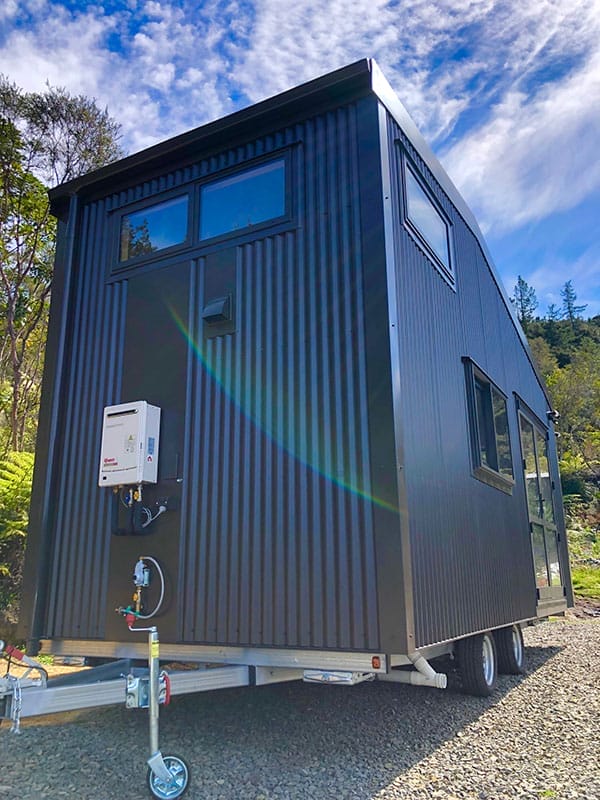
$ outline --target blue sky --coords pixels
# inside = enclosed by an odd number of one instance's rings
[[[95,97],[123,126],[125,148],[131,153],[363,57],[374,57],[477,217],[509,295],[520,273],[536,290],[542,314],[550,302],[561,306],[560,289],[571,278],[581,304],[588,304],[585,316],[600,315],[600,0],[292,0],[160,0],[108,0],[101,4],[60,0],[3,0],[0,10],[0,71],[26,90],[42,89],[46,82]]]

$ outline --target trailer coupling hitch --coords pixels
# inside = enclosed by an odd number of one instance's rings
[[[17,648],[0,639],[0,656],[6,658],[8,664],[4,676],[0,676],[0,701],[4,700],[4,710],[11,722],[10,732],[17,734],[20,733],[20,722],[22,702],[21,690],[27,686],[45,687],[48,676],[46,670],[36,661]],[[24,671],[17,675],[11,674],[10,669],[14,661]],[[4,716],[0,712],[0,719]]]

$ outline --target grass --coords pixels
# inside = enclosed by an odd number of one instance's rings
[[[566,496],[565,503],[567,522],[567,532],[571,565],[572,582],[575,596],[581,598],[600,599],[600,504],[597,497],[587,503],[580,500],[575,501],[572,497]]]
[[[572,568],[572,581],[575,596],[585,598],[600,599],[600,568],[585,566],[574,566]]]

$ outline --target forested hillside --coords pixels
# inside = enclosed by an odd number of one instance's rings
[[[527,336],[535,359],[548,387],[553,404],[560,414],[557,430],[560,435],[558,441],[564,490],[566,494],[587,495],[586,482],[597,486],[600,481],[600,316],[589,319],[581,318],[586,306],[576,305],[577,297],[572,281],[565,283],[562,291],[563,307],[550,306],[545,317],[533,316],[537,303],[534,289],[520,278],[514,292],[514,301],[519,318]]]

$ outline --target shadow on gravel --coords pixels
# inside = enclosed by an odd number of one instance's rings
[[[367,800],[467,727],[561,650],[557,647],[526,647],[528,673],[524,676],[500,676],[497,690],[490,699],[460,695],[456,675],[449,673],[449,691],[379,683],[367,683],[352,687],[310,685],[298,682],[251,689],[224,690],[175,698],[169,708],[161,709],[161,750],[183,756],[193,769],[189,800],[291,800],[324,799]],[[67,725],[64,718],[47,718],[41,726],[29,720],[21,737],[9,737],[4,728],[0,731],[7,764],[17,762],[21,799],[58,798],[75,790],[80,800],[134,800],[148,796],[144,787],[148,724],[147,712],[110,708],[70,715]],[[12,782],[0,766],[0,795]],[[23,775],[34,776],[23,782]]]

